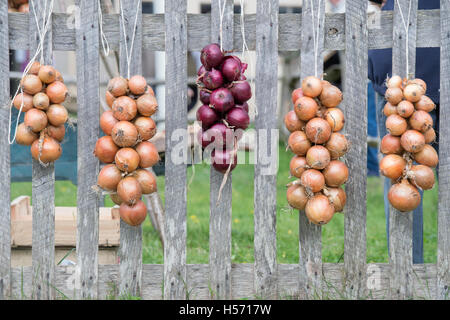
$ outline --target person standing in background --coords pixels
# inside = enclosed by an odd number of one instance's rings
[[[438,152],[439,130],[439,96],[440,54],[440,48],[416,48],[415,78],[423,79],[427,84],[427,94],[433,101],[436,105],[436,109],[431,114],[434,121],[434,127],[437,137],[433,146]],[[392,48],[387,49],[369,50],[369,78],[372,82],[376,92],[377,102],[376,107],[378,131],[380,139],[387,134],[385,123],[386,118],[383,113],[383,107],[386,102],[384,96],[386,89],[385,82],[386,78],[392,76]],[[413,264],[423,263],[423,196],[420,205],[413,212]],[[390,185],[390,180],[385,177],[384,186],[384,204],[386,220],[387,239],[389,244],[389,203],[387,196]],[[418,10],[440,9],[440,0],[419,0]],[[383,1],[371,1],[382,5],[382,10],[394,10],[394,0],[388,0],[383,3]]]

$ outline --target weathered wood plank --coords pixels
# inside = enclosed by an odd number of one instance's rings
[[[255,120],[255,128],[258,133],[255,170],[254,207],[254,250],[255,260],[254,281],[256,295],[263,299],[272,299],[277,297],[277,263],[276,230],[276,217],[277,189],[276,176],[278,169],[278,133],[277,126],[278,78],[278,0],[265,1],[257,0],[256,71],[255,94],[258,113]]]
[[[120,3],[123,10],[123,15],[120,20],[120,49],[119,53],[120,57],[120,73],[122,77],[128,78],[138,74],[142,74],[142,2],[133,0],[122,0]],[[119,293],[123,295],[141,296],[142,268],[142,226],[130,226],[121,220],[120,227],[120,246],[119,250],[120,266],[120,272]],[[129,63],[127,60],[127,51],[129,56]],[[135,37],[133,43],[133,34],[135,31]]]
[[[417,16],[417,47],[440,47],[440,42],[439,23],[439,10],[419,10]],[[279,14],[279,51],[298,51],[301,47],[301,35],[298,31],[301,27],[301,14]],[[211,17],[207,14],[188,14],[188,24],[187,28],[188,40],[188,50],[198,51],[210,42],[210,33]],[[158,14],[144,14],[143,19],[143,48],[159,51],[165,51],[164,15]],[[324,50],[345,50],[345,25],[344,14],[337,14],[326,14],[324,33]],[[369,39],[368,43],[369,49],[379,49],[392,47],[393,13],[389,11],[383,11],[380,15],[380,27],[371,27],[368,31]],[[68,15],[59,13],[53,15],[53,49],[60,51],[74,51],[76,46],[75,35],[75,29],[68,28],[66,24]],[[22,13],[9,13],[9,42],[11,49],[29,49],[29,43],[28,38],[24,30],[28,30],[28,22],[27,15]],[[112,50],[119,50],[119,19],[117,14],[104,15],[104,30]],[[256,44],[255,40],[256,32],[256,14],[247,14],[245,18],[246,40],[250,50],[255,50]],[[234,49],[239,50],[242,46],[239,15],[234,16]]]
[[[450,293],[450,233],[449,235],[450,226],[450,129],[447,122],[450,121],[449,111],[450,99],[450,79],[449,75],[450,69],[450,1],[441,1],[441,50],[440,57],[441,61],[440,84],[440,113],[439,152],[439,193],[438,216],[438,238],[437,261],[437,299],[449,299]]]
[[[187,278],[186,267],[186,221],[187,199],[186,173],[187,149],[187,43],[187,0],[165,0],[165,12],[172,13],[166,16],[165,23],[166,37],[165,41],[166,53],[166,98],[165,105],[171,107],[171,112],[166,115],[166,124],[165,191],[165,231],[166,241],[164,249],[164,299],[184,299],[186,295],[186,282]],[[184,162],[180,160],[180,149],[185,153]]]
[[[83,299],[90,298],[97,299],[98,285],[98,253],[99,231],[99,196],[92,188],[96,183],[99,162],[93,153],[99,133],[99,108],[100,103],[99,90],[99,39],[98,12],[98,1],[78,0],[77,4],[83,14],[80,15],[80,26],[77,30],[77,83],[78,127],[77,133],[78,145],[77,156],[78,176],[77,205],[77,266],[79,279],[77,280],[80,285],[79,292],[79,298]]]
[[[344,261],[346,276],[345,290],[348,296],[354,299],[362,298],[365,294],[366,284],[366,195],[367,165],[367,81],[368,59],[367,43],[368,37],[366,16],[367,8],[367,1],[346,0],[346,18],[345,41],[346,45],[345,58],[346,75],[345,79],[344,110],[346,122],[345,129],[346,134],[350,139],[351,148],[346,156],[349,172],[353,172],[345,187],[347,198],[345,209],[345,242]]]
[[[413,217],[412,212],[403,213],[390,206],[389,226],[390,242],[389,244],[391,272],[390,285],[392,299],[406,299],[412,297],[412,227]],[[414,78],[415,70],[416,44],[417,16],[418,0],[401,0],[395,3],[394,12],[392,74],[400,76]],[[400,9],[403,13],[403,17],[407,25],[409,19],[409,28],[407,33],[400,13]]]
[[[55,298],[55,293],[52,286],[55,280],[54,269],[54,233],[55,227],[54,190],[55,177],[54,179],[54,163],[50,164],[46,167],[42,166],[39,162],[33,159],[32,168],[32,188],[33,218],[32,247],[32,264],[33,274],[32,278],[33,286],[33,298],[46,300]],[[32,1],[30,4],[29,26],[30,48],[32,53],[36,52],[40,37],[32,11],[36,12],[37,21],[42,30],[44,15],[48,15],[47,11],[43,16],[44,6],[48,9],[50,1],[49,0],[46,7],[43,2]],[[50,23],[49,29],[45,36],[42,59],[41,63],[48,64],[53,64],[52,49],[52,31]],[[39,54],[38,60],[42,57]]]
[[[8,76],[3,76],[0,80],[0,121],[3,125],[0,128],[0,181],[4,182],[0,185],[0,301],[10,296],[11,285],[10,281],[11,263],[10,230],[11,232],[10,213],[10,147],[8,139],[8,127],[10,95],[10,85]],[[8,26],[8,3],[4,0],[0,5],[0,74],[4,75],[9,73],[9,57]]]
[[[322,243],[321,238],[322,232],[321,227],[310,223],[303,211],[299,212],[299,249],[300,253],[299,270],[299,275],[300,297],[305,298],[320,297],[321,293],[322,271]],[[301,48],[300,68],[301,72],[301,79],[311,75],[315,75],[321,77],[323,70],[323,44],[324,46],[323,18],[325,9],[323,0],[312,0],[314,11],[313,17],[310,1],[305,1],[302,8]],[[316,32],[317,42],[317,56],[315,56],[314,43],[314,36],[313,32]],[[320,17],[317,19],[320,7]]]
[[[209,235],[210,239],[209,262],[211,281],[212,298],[219,299],[231,299],[231,230],[232,208],[232,173],[230,172],[225,185],[221,192],[220,201],[218,201],[220,186],[225,175],[217,171],[211,165],[210,174],[210,224]],[[211,13],[213,22],[211,26],[211,42],[220,44],[222,41],[222,47],[225,51],[233,49],[233,1],[229,0],[211,0]],[[222,35],[220,32],[220,16],[223,9],[222,30]]]

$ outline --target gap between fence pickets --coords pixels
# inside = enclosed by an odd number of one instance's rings
[[[439,10],[419,10],[417,14],[417,40],[416,47],[440,47],[440,27]],[[279,14],[279,36],[278,47],[279,51],[298,51],[301,47],[301,37],[299,31],[301,27],[301,14]],[[188,14],[187,34],[188,34],[187,44],[190,51],[199,51],[210,42],[210,29],[211,19],[209,14]],[[143,48],[158,51],[165,51],[164,14],[143,14]],[[376,24],[369,25],[368,35],[369,39],[368,44],[369,49],[376,49],[391,48],[393,44],[392,34],[393,24],[393,12],[383,11],[376,20]],[[326,14],[324,31],[325,35],[324,50],[345,50],[345,19],[344,14],[338,13]],[[67,27],[68,14],[57,13],[53,15],[53,49],[60,51],[76,51],[75,30]],[[9,13],[9,26],[10,30],[9,45],[11,50],[25,50],[29,48],[27,15],[20,13]],[[110,45],[111,50],[119,51],[119,18],[117,14],[108,14],[103,16],[104,22],[104,31]],[[255,50],[256,14],[247,14],[245,18],[246,41],[250,50]],[[240,32],[240,15],[234,15],[234,49],[238,50],[242,49],[242,36]]]

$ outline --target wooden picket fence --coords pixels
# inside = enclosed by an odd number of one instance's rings
[[[52,63],[52,50],[76,51],[78,100],[78,204],[77,267],[54,266],[54,166],[43,167],[33,162],[33,225],[32,267],[10,268],[10,152],[7,138],[10,94],[9,87],[9,49],[36,49],[39,37],[33,15],[7,12],[7,1],[0,2],[0,121],[0,298],[56,299],[65,296],[71,298],[105,298],[114,287],[118,295],[125,294],[151,299],[293,298],[297,299],[336,298],[367,299],[448,298],[450,279],[450,113],[450,41],[450,1],[442,0],[440,10],[417,10],[418,0],[412,0],[411,21],[409,28],[410,70],[415,70],[415,47],[441,47],[441,109],[437,264],[412,264],[412,214],[391,213],[391,238],[389,264],[366,264],[366,201],[367,81],[368,49],[394,48],[393,73],[405,76],[405,33],[397,4],[393,12],[381,12],[378,25],[369,23],[366,12],[368,1],[346,0],[346,14],[324,14],[323,1],[313,0],[316,9],[322,3],[318,40],[319,50],[345,50],[345,87],[343,107],[346,118],[346,132],[351,138],[352,147],[346,158],[352,175],[346,186],[348,200],[345,213],[345,244],[344,263],[322,263],[321,227],[310,224],[303,213],[299,212],[299,264],[277,264],[276,245],[276,175],[263,175],[264,164],[255,164],[254,193],[254,264],[231,264],[231,177],[225,186],[219,205],[215,204],[222,175],[211,169],[210,238],[210,264],[186,265],[186,165],[170,162],[173,147],[179,142],[170,139],[173,130],[187,127],[187,51],[200,51],[205,44],[219,41],[219,0],[212,0],[212,14],[187,14],[187,0],[165,0],[165,14],[139,14],[130,74],[141,73],[141,48],[166,52],[166,119],[165,234],[164,265],[142,264],[142,228],[120,224],[120,263],[116,265],[98,265],[98,221],[99,197],[90,187],[96,183],[98,163],[92,152],[99,133],[99,33],[97,0],[76,0],[81,9],[80,28],[71,30],[67,25],[68,14],[53,14],[52,27],[45,42],[45,63]],[[301,50],[301,77],[314,74],[314,58],[321,64],[322,55],[314,56],[312,23],[310,1],[303,1],[303,14],[278,14],[278,0],[257,0],[257,14],[245,15],[246,39],[250,50],[256,50],[256,103],[259,111],[254,123],[257,130],[277,129],[277,87],[278,51]],[[120,71],[126,76],[125,45],[130,46],[130,37],[124,38],[118,14],[104,15],[104,31],[112,49],[120,52]],[[225,50],[242,48],[240,17],[233,14],[233,1],[226,0],[223,22],[223,45]],[[136,12],[136,0],[122,0],[127,34],[131,36]],[[32,10],[39,11],[45,1],[32,1]],[[408,0],[400,0],[401,7],[407,17]],[[277,161],[278,154],[271,154],[271,161]],[[258,147],[257,159],[264,157]]]

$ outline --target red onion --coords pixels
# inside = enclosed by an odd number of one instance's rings
[[[202,122],[202,127],[203,129],[207,129],[210,127],[219,120],[219,118],[215,111],[207,105],[202,105],[197,111],[196,116],[197,120]]]
[[[249,112],[249,107],[247,102],[242,103],[244,104],[236,104],[235,107],[237,108],[241,108],[247,112],[248,114]]]
[[[228,89],[224,88],[220,88],[213,91],[210,97],[210,103],[211,105],[217,112],[224,113],[231,109],[235,104],[232,93]]]
[[[222,86],[223,82],[223,78],[222,74],[219,70],[213,69],[211,71],[207,71],[203,77],[202,76],[202,81],[206,88],[212,90],[216,89]]]
[[[226,120],[230,126],[237,128],[243,129],[244,130],[248,127],[250,120],[248,113],[242,108],[239,108],[235,107],[231,109],[230,110],[226,116]]]
[[[206,70],[209,70],[220,65],[224,57],[219,45],[217,44],[209,44],[202,49],[200,58],[202,63]]]
[[[204,90],[200,90],[200,94],[199,95],[200,101],[204,104],[209,105],[210,103],[210,93],[208,91]]]
[[[238,81],[240,82],[235,82],[231,85],[230,89],[231,93],[234,98],[236,102],[236,103],[241,104],[249,100],[252,96],[251,88],[249,83],[246,81]]]
[[[211,154],[211,161],[214,168],[218,171],[224,173],[227,171],[230,166],[231,160],[231,156],[232,150],[214,149]],[[231,171],[236,167],[237,163],[237,154],[234,155],[233,163],[231,166],[230,171]]]
[[[232,146],[233,144],[233,130],[229,128],[223,123],[216,123],[202,135],[202,145],[206,144],[206,146],[213,142],[214,142],[216,146],[225,146],[223,145]]]
[[[241,65],[240,60],[232,58],[234,57],[232,56],[226,56],[221,66],[221,71],[224,77],[230,82],[238,80],[241,74]]]

